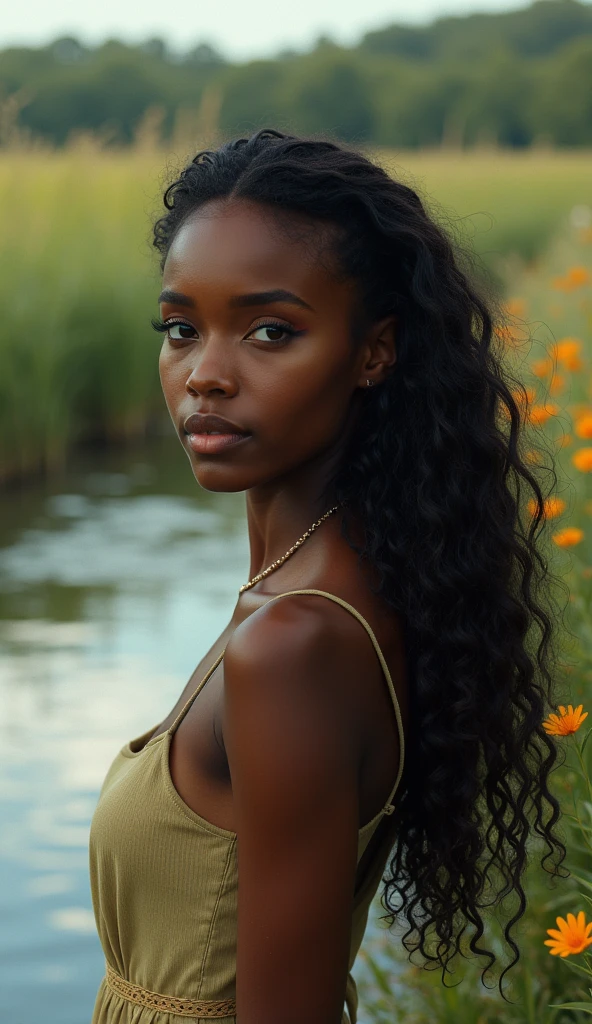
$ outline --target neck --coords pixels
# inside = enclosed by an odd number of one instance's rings
[[[325,457],[320,464],[314,465],[309,464],[286,477],[254,488],[247,492],[247,515],[250,549],[250,565],[249,578],[251,579],[287,551],[305,531],[336,503],[330,482],[337,459],[333,456]]]

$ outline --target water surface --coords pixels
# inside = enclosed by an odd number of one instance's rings
[[[0,535],[0,1021],[9,1024],[88,1024],[105,963],[95,928],[88,877],[88,841],[90,821],[106,771],[121,745],[166,718],[197,664],[226,625],[249,569],[243,495],[212,495],[198,488],[181,447],[168,437],[139,452],[96,453],[74,463],[67,476],[51,484],[36,484],[2,498]]]

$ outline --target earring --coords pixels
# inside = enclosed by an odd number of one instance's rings
[[[371,387],[375,386],[375,381],[371,380],[372,379],[367,379],[366,381],[367,387]]]

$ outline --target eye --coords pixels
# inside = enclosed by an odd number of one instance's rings
[[[170,340],[186,340],[196,333],[195,329],[188,324],[183,322],[167,322],[167,333]]]
[[[187,340],[191,338],[191,334],[182,332],[193,332],[196,336],[197,333],[191,325],[179,320],[170,320],[164,321],[157,318],[151,318],[151,324],[153,329],[158,332],[166,335],[170,341],[174,341]],[[178,333],[171,333],[174,331]]]
[[[247,337],[252,338],[253,340],[276,344],[286,343],[291,337],[295,336],[298,332],[284,324],[274,322],[261,325],[253,330]]]

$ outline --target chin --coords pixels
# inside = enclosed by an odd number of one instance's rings
[[[234,493],[247,490],[253,485],[252,481],[245,479],[245,475],[230,471],[228,467],[209,465],[192,465],[193,474],[200,487],[210,492],[227,493]]]

